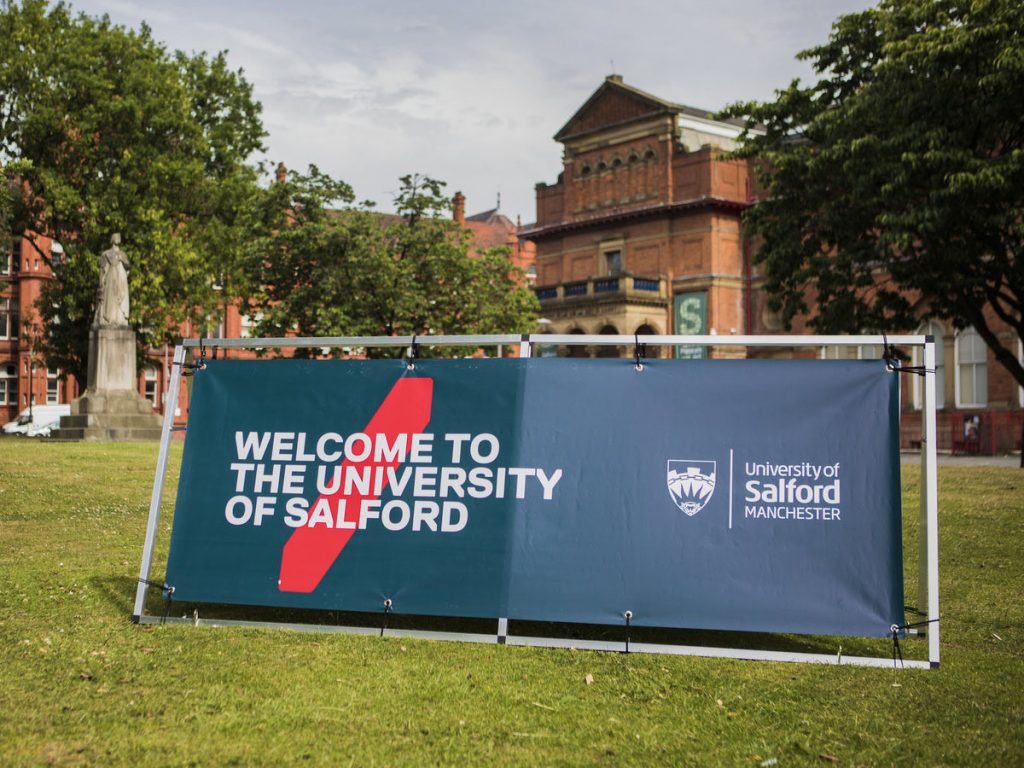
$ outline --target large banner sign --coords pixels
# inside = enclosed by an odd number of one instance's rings
[[[389,598],[396,613],[621,624],[628,610],[634,625],[883,637],[904,620],[898,441],[898,379],[881,361],[651,360],[638,372],[630,360],[519,359],[503,360],[418,361],[412,371],[401,361],[209,361],[195,378],[166,576],[176,600],[378,612]]]

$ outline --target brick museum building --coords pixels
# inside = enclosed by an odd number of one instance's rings
[[[561,334],[777,334],[783,332],[779,318],[769,310],[753,258],[756,242],[742,237],[740,216],[756,199],[751,163],[722,157],[736,146],[742,123],[715,119],[710,111],[669,102],[632,87],[615,75],[608,77],[553,137],[563,146],[563,166],[555,183],[536,185],[537,220],[521,233],[536,245],[536,293],[541,303],[543,330]],[[933,335],[938,345],[937,397],[939,449],[996,453],[1019,449],[1024,393],[972,328],[960,330],[934,320],[918,330]],[[903,448],[913,448],[920,432],[920,388],[916,377],[904,377]],[[796,354],[881,358],[879,347],[809,349]],[[557,353],[591,356],[632,353],[612,347],[570,347]],[[741,347],[710,348],[711,357],[743,355]],[[1019,347],[1011,328],[994,322],[1008,345]],[[674,350],[677,357],[700,357],[706,352],[699,348]]]
[[[473,251],[500,245],[509,246],[511,262],[524,269],[541,303],[540,332],[604,334],[664,333],[738,335],[782,333],[780,320],[768,309],[754,257],[756,243],[743,237],[740,218],[757,197],[750,163],[722,157],[735,146],[742,129],[739,122],[716,120],[709,111],[660,99],[631,86],[615,75],[608,77],[553,137],[563,146],[563,165],[555,183],[536,186],[537,219],[523,227],[495,209],[467,217],[462,193],[453,196],[453,219],[472,234]],[[1024,393],[971,328],[960,330],[933,320],[917,329],[933,336],[938,344],[937,388],[939,449],[998,453],[1019,449]],[[78,382],[43,364],[32,319],[41,284],[52,277],[46,261],[29,242],[14,238],[0,257],[0,418],[5,422],[33,403],[65,403],[80,394]],[[138,373],[137,390],[164,413],[171,349],[150,349],[147,363]],[[224,320],[204,328],[181,327],[183,336],[245,337],[252,333],[252,323],[235,303],[227,299]],[[913,448],[920,432],[920,395],[917,377],[905,376],[902,447]],[[632,349],[540,346],[540,354],[629,355]],[[880,358],[878,347],[805,350],[796,354]],[[1006,344],[1021,350],[1010,327],[993,322]],[[180,420],[188,413],[187,388],[183,388],[174,412]],[[744,355],[743,348],[711,347],[710,356]],[[672,350],[676,357],[703,357],[704,348]],[[43,253],[59,247],[40,237]]]

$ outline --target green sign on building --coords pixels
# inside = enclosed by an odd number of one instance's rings
[[[679,335],[707,335],[707,291],[696,291],[675,295],[674,300],[675,333]],[[701,359],[706,357],[706,346],[676,346],[674,356],[678,359]]]

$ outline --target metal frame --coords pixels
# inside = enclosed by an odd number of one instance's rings
[[[699,345],[709,347],[802,347],[884,345],[923,347],[924,368],[922,423],[920,532],[917,612],[926,612],[926,630],[916,634],[927,634],[928,660],[904,660],[903,668],[937,668],[939,664],[938,523],[935,389],[935,345],[932,336],[910,335],[880,336],[742,336],[526,334],[504,335],[358,337],[306,337],[263,339],[185,339],[175,349],[141,565],[132,618],[138,624],[190,624],[217,627],[249,626],[272,627],[295,630],[370,635],[385,634],[384,628],[215,619],[162,617],[145,614],[145,601],[150,577],[174,418],[187,349],[236,349],[336,347],[490,346],[519,345],[519,358],[530,357],[534,344],[556,345],[625,346],[638,344],[654,346]],[[637,652],[738,659],[886,667],[894,663],[887,657],[854,657],[829,654],[716,647],[620,642],[508,635],[508,618],[498,616],[495,634],[426,631],[411,629],[386,629],[389,636],[541,647]]]

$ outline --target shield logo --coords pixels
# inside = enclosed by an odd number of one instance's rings
[[[706,506],[713,494],[716,482],[716,462],[697,460],[667,460],[667,487],[673,501],[679,509],[689,516],[693,516]]]

